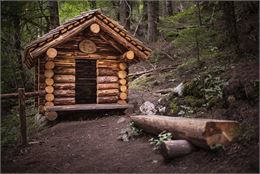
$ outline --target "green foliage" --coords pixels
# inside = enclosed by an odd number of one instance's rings
[[[171,98],[169,105],[171,115],[172,114],[177,114],[178,113],[180,109],[177,102],[175,98],[173,98],[172,100]]]
[[[171,140],[172,138],[172,134],[168,132],[164,131],[160,133],[157,137],[158,138],[153,138],[149,139],[150,144],[155,145],[155,148],[153,149],[158,149],[159,147],[163,142],[164,141]]]
[[[191,96],[195,97],[199,99],[203,99],[198,103],[201,104],[200,102],[204,101],[206,102],[202,105],[208,108],[210,108],[215,105],[222,105],[223,103],[223,89],[226,84],[227,83],[225,79],[222,79],[218,76],[214,76],[210,74],[205,75],[201,76],[200,75],[195,78],[190,82],[185,84],[184,91],[184,95],[187,96]]]
[[[145,89],[145,88],[149,88],[154,83],[155,79],[155,78],[151,76],[147,76],[143,75],[130,82],[129,83],[129,88],[134,89],[146,90]]]
[[[189,106],[194,107],[201,107],[205,102],[205,100],[203,99],[192,96],[185,96],[184,100],[186,104],[187,103]]]
[[[20,138],[20,123],[18,111],[18,107],[13,107],[8,115],[4,116],[2,116],[1,123],[1,147],[4,148],[13,147],[17,145],[18,141]],[[35,109],[33,105],[26,107],[27,123],[27,130],[28,136],[30,136],[35,132],[36,132],[38,128],[34,121],[35,121],[35,118],[34,117],[37,111],[36,108]]]
[[[224,145],[222,144],[215,144],[213,145],[209,148],[213,151],[218,151],[224,149]]]
[[[132,131],[133,136],[138,136],[142,134],[143,132],[143,130],[136,127],[135,126],[134,122],[132,120],[131,122],[130,120],[129,125]]]

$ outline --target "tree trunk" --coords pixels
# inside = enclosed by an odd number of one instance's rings
[[[185,140],[167,140],[169,141],[164,141],[160,146],[160,151],[164,158],[168,160],[168,159],[172,159],[178,157],[186,155],[192,152],[195,148],[189,141]]]
[[[52,0],[54,1],[49,1],[49,5],[50,9],[49,7],[50,15],[50,29],[53,29],[60,25],[59,18],[58,3],[58,1],[56,0]]]
[[[131,12],[131,5],[130,1],[122,0],[120,2],[120,21],[123,26],[128,30],[130,30],[130,26]]]
[[[231,142],[235,139],[237,135],[235,131],[239,127],[238,122],[234,121],[226,120],[202,119],[191,118],[175,117],[164,116],[154,115],[138,115],[136,116],[132,116],[130,117],[135,123],[138,127],[150,133],[158,134],[163,131],[166,130],[172,133],[176,139],[184,139],[188,140],[193,143],[193,144],[206,149],[213,148],[218,144],[225,145],[229,144]]]
[[[200,2],[198,1],[196,1],[197,13],[199,22],[199,26],[203,25],[202,24],[201,15],[200,6]]]
[[[155,40],[156,42],[157,30],[157,16],[158,14],[156,4],[157,6],[157,2],[155,1],[147,1],[148,13],[148,41],[154,42]]]
[[[17,59],[19,71],[20,79],[22,80],[18,83],[18,87],[25,87],[25,73],[22,60],[21,49],[21,37],[20,39],[21,34],[20,19],[21,18],[17,15],[14,15],[13,18],[13,24],[15,33],[14,34],[14,44],[15,52]]]
[[[233,1],[222,1],[221,0],[220,5],[223,11],[225,23],[225,27],[227,31],[227,38],[228,36],[227,44],[235,46],[234,47],[234,49],[237,55],[240,55],[239,43],[238,32],[237,33],[236,19],[234,3]]]
[[[173,14],[172,1],[173,0],[166,0],[165,4],[166,2],[165,6],[166,5],[165,11],[165,15],[167,16],[171,16]]]

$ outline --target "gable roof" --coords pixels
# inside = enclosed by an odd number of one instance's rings
[[[147,59],[150,55],[152,50],[144,45],[141,41],[134,37],[117,22],[113,20],[102,14],[100,10],[94,10],[82,13],[80,15],[73,18],[54,29],[44,35],[36,40],[32,42],[25,48],[24,57],[24,62],[28,68],[33,67],[38,57],[47,51],[48,48],[53,47],[65,41],[72,36],[73,36],[82,31],[93,23],[99,24],[102,30],[110,35],[113,39],[126,48],[133,51],[137,57],[143,59]]]

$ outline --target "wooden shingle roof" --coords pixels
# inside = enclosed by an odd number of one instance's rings
[[[46,52],[48,48],[53,47],[65,41],[72,36],[75,35],[89,26],[93,23],[99,24],[102,30],[110,35],[113,39],[126,48],[133,51],[136,55],[138,57],[142,59],[147,59],[150,55],[152,50],[146,46],[139,40],[133,36],[118,23],[115,21],[102,14],[100,10],[93,10],[91,11],[85,12],[80,15],[73,18],[54,29],[49,32],[36,40],[30,43],[25,49],[24,58],[24,62],[28,68],[33,67],[38,57]]]

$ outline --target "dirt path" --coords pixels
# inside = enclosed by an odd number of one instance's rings
[[[125,172],[165,173],[192,172],[255,172],[257,166],[249,160],[255,155],[248,153],[244,153],[226,154],[226,152],[211,153],[201,150],[197,151],[190,155],[168,162],[164,161],[160,154],[152,151],[152,147],[148,142],[149,137],[145,136],[136,139],[129,142],[118,141],[117,137],[121,129],[126,127],[129,118],[125,117],[126,121],[122,123],[117,123],[119,116],[112,117],[106,117],[95,120],[85,121],[63,122],[41,132],[36,135],[34,141],[40,141],[41,143],[31,145],[18,154],[6,159],[2,159],[2,172],[22,172],[24,173],[31,172],[35,173],[40,172],[56,172],[60,173],[64,172],[68,173],[73,172],[114,172],[112,173]]]

